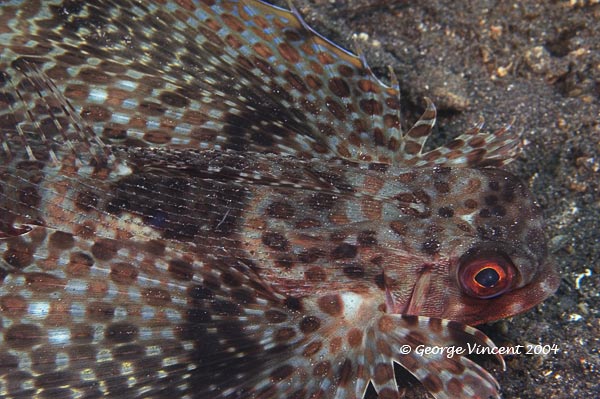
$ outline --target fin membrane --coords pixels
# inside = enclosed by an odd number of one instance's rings
[[[77,111],[107,143],[140,146],[248,151],[324,158],[339,157],[360,162],[377,162],[401,165],[498,166],[510,161],[518,142],[518,136],[501,131],[491,134],[471,133],[427,154],[420,152],[435,120],[435,112],[430,102],[423,117],[405,134],[401,133],[399,91],[380,82],[373,74],[363,58],[352,54],[325,39],[307,25],[295,9],[291,12],[254,0],[203,2],[183,5],[175,1],[137,3],[119,0],[106,4],[83,3],[70,6],[67,13],[62,5],[45,2],[34,12],[19,12],[24,5],[6,5],[0,11],[0,23],[9,27],[5,37],[6,45],[0,54],[0,70],[9,70],[14,63],[33,62],[52,79]]]

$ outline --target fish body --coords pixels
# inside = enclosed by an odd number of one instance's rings
[[[435,121],[435,109],[429,100],[424,115],[407,133],[400,130],[398,90],[379,83],[363,60],[328,42],[307,26],[295,10],[291,12],[255,0],[196,2],[9,2],[0,7],[0,145],[0,319],[0,393],[1,397],[80,398],[362,398],[370,383],[382,398],[400,397],[393,366],[396,362],[415,376],[435,398],[499,397],[499,387],[491,375],[468,357],[417,353],[416,346],[494,346],[484,334],[469,326],[518,314],[540,302],[555,291],[559,279],[547,255],[543,221],[528,189],[515,176],[501,169],[516,153],[520,139],[505,128],[489,135],[474,127],[443,147],[424,153],[423,146]]]

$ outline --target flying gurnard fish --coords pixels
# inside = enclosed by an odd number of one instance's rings
[[[468,326],[514,315],[534,306],[553,293],[560,281],[547,255],[543,221],[529,191],[515,176],[499,168],[515,158],[520,138],[505,128],[488,135],[477,126],[442,147],[426,152],[422,149],[435,123],[435,109],[429,100],[424,114],[408,132],[400,131],[398,89],[379,83],[362,59],[332,44],[309,28],[299,15],[255,0],[153,1],[7,1],[0,6],[0,397],[5,398],[362,398],[370,383],[382,398],[400,397],[393,363],[409,371],[436,398],[499,398],[499,386],[491,375],[468,357],[416,353],[417,346],[494,346],[484,334]]]

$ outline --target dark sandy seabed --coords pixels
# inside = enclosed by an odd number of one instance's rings
[[[507,371],[503,372],[497,363],[483,358],[483,364],[499,380],[504,398],[600,398],[600,173],[600,1],[424,1],[356,0],[293,0],[294,4],[312,27],[329,39],[347,48],[353,48],[352,33],[359,34],[359,43],[374,72],[386,82],[388,64],[395,69],[402,91],[405,122],[413,122],[422,110],[424,96],[432,97],[439,111],[435,134],[438,144],[461,133],[484,116],[487,130],[494,130],[515,119],[513,128],[521,132],[527,145],[517,160],[508,167],[529,184],[545,214],[551,254],[562,276],[562,284],[555,295],[525,314],[479,327],[499,346],[535,344],[556,345],[560,351],[554,355],[506,355]],[[415,380],[407,377],[407,398],[429,397]]]

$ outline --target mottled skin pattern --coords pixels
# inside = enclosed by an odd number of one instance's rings
[[[516,177],[497,168],[512,160],[520,142],[507,128],[487,135],[475,127],[446,145],[426,153],[421,150],[435,122],[435,109],[429,100],[424,115],[407,133],[400,132],[398,88],[384,86],[373,76],[363,60],[331,44],[311,30],[298,15],[255,1],[58,2],[14,1],[0,7],[0,398],[361,398],[370,383],[382,399],[400,397],[392,367],[395,361],[415,376],[437,398],[499,398],[499,388],[492,375],[464,356],[402,354],[401,346],[494,345],[484,334],[468,326],[517,314],[541,302],[557,288],[558,276],[547,258],[542,219],[527,189]],[[478,279],[484,268],[488,280]]]

